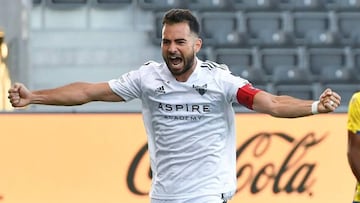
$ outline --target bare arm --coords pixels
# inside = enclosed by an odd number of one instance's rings
[[[347,156],[350,167],[352,171],[358,182],[360,182],[360,164],[359,160],[360,154],[360,135],[354,133],[349,130],[348,131],[348,147]]]
[[[273,95],[267,92],[262,91],[256,94],[254,98],[253,109],[258,112],[269,114],[275,117],[290,118],[300,117],[312,115],[311,106],[314,101],[310,100],[304,100],[285,95],[283,96],[279,96]],[[326,113],[334,111],[340,104],[341,97],[337,93],[333,92],[329,89],[327,89],[321,94],[317,108],[319,113]],[[329,103],[333,100],[333,104]]]
[[[114,93],[106,82],[98,83],[94,83],[76,82],[60,87],[52,89],[39,90],[35,91],[29,91],[24,85],[20,83],[16,83],[10,88],[9,93],[9,99],[14,107],[23,107],[32,104],[57,105],[68,106],[79,105],[87,103],[93,101],[107,101],[111,102],[124,101],[122,98]]]

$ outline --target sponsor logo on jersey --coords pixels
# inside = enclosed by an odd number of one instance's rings
[[[155,89],[155,93],[160,94],[165,94],[166,92],[164,86],[161,86]]]
[[[209,113],[211,112],[210,105],[208,104],[172,104],[158,103],[158,109],[160,109],[166,112],[180,112],[178,111],[187,112],[196,112],[201,114],[204,113]]]

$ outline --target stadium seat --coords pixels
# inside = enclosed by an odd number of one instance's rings
[[[234,75],[237,75],[247,80],[252,83],[252,85],[258,88],[265,90],[267,90],[268,78],[266,74],[262,68],[258,67],[246,67],[248,68],[244,68],[236,74],[234,72]]]
[[[330,46],[335,45],[339,42],[338,32],[335,26],[335,18],[332,12],[294,12],[293,17],[293,23],[295,40],[295,44],[299,45],[318,46],[324,45],[325,46]]]
[[[340,37],[338,33],[336,32],[327,31],[317,30],[312,30],[305,33],[305,40],[304,45],[310,46],[313,47],[332,47],[336,45],[340,45]]]
[[[346,11],[344,10],[349,11],[359,11],[360,7],[360,0],[335,0],[340,8],[341,10]]]
[[[249,11],[272,11],[277,8],[277,5],[279,0],[229,0],[229,2],[232,8],[236,9],[234,10]]]
[[[132,2],[132,0],[96,0],[96,3],[101,4],[117,5],[118,4],[131,4]]]
[[[35,6],[41,4],[42,0],[32,0],[32,5]]]
[[[360,49],[358,48],[354,49],[352,51],[352,67],[355,68],[359,73],[360,71]]]
[[[255,49],[243,49],[237,48],[239,49],[218,49],[214,51],[214,58],[218,63],[222,63],[227,65],[232,72],[236,75],[240,75],[242,70],[246,68],[255,67],[259,67],[258,57],[257,50]]]
[[[210,45],[208,46],[221,47],[237,47],[245,43],[245,36],[244,32],[240,30],[239,22],[236,14],[232,12],[203,12],[200,16],[200,22],[202,29],[202,34],[204,46]]]
[[[118,9],[124,7],[124,6],[128,6],[132,4],[132,0],[90,0],[91,2],[92,7],[97,8],[105,9],[110,10]]]
[[[341,102],[341,106],[346,107],[353,93],[360,90],[360,77],[359,79],[360,74],[358,71],[353,68],[346,68],[334,66],[329,66],[325,69],[321,70],[320,77],[319,79],[323,87],[323,89],[326,88],[330,88],[340,94],[342,99]]]
[[[323,0],[325,5],[326,9],[331,10],[340,11],[358,11],[360,8],[360,0]]]
[[[305,68],[302,68],[294,66],[277,66],[274,70],[272,80],[274,92],[277,95],[288,95],[303,99],[314,99],[314,92],[313,79],[311,74],[309,70]]]
[[[100,4],[123,4],[121,3],[129,4],[133,1],[131,0],[95,0]]]
[[[353,45],[354,41],[356,42],[357,38],[360,34],[359,21],[360,23],[360,13],[358,12],[341,12],[337,14],[339,31],[341,36],[342,42],[343,44],[348,45]]]
[[[201,50],[197,53],[197,57],[201,60],[203,61],[210,60],[207,52],[203,49]]]
[[[154,14],[153,25],[153,29],[149,31],[149,36],[151,40],[152,43],[157,46],[160,46],[162,35],[162,21],[164,14],[164,12],[157,12]]]
[[[324,8],[323,0],[280,0],[279,4],[279,8],[283,10],[302,11],[308,11],[323,10]]]
[[[87,5],[88,0],[46,0],[46,2],[45,2],[47,7],[52,9],[69,10],[77,9],[83,7]]]
[[[344,49],[342,48],[312,48],[307,50],[308,54],[308,64],[309,68],[314,75],[317,76],[321,73],[324,68],[331,66],[342,67],[346,67],[348,63],[348,58]]]
[[[87,0],[50,0],[55,4],[82,4],[87,2]]]
[[[332,66],[330,65],[325,68],[321,70],[319,79],[321,83],[326,84],[355,84],[360,82],[359,77],[359,72],[353,68],[348,68],[344,67]]]
[[[261,65],[268,75],[272,75],[275,68],[275,67],[280,66],[298,66],[299,60],[299,58],[298,49],[294,48],[265,48],[260,51],[260,61]]]
[[[186,1],[182,0],[138,0],[138,2],[137,2],[139,7],[145,10],[155,11],[159,12],[160,11],[164,11],[168,10],[172,8],[186,8]]]
[[[287,20],[286,13],[280,12],[249,12],[245,15],[246,21],[246,26],[247,32],[249,36],[249,44],[258,46],[258,45],[262,46],[271,45],[269,46],[284,45],[290,43],[291,35],[288,29],[286,29],[287,25]]]
[[[204,12],[205,11],[224,11],[229,9],[229,5],[227,0],[220,0],[222,1],[214,0],[186,0],[187,2],[187,8],[194,11]]]

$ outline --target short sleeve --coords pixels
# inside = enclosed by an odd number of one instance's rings
[[[360,134],[360,92],[358,92],[353,95],[349,103],[348,112],[348,122],[347,124],[348,130],[352,131],[354,133]]]
[[[124,74],[119,78],[108,81],[108,83],[110,87],[114,93],[120,96],[126,101],[133,100],[131,99],[139,98],[141,94],[141,77],[140,70],[136,70]]]
[[[228,73],[223,74],[223,85],[224,83],[225,90],[227,93],[227,97],[229,102],[235,102],[240,104],[238,98],[238,90],[244,87],[245,86],[251,85],[251,83],[247,80],[238,76],[234,76],[232,73],[228,72]]]

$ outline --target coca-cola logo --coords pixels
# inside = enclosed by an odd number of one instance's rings
[[[237,159],[237,181],[238,179],[237,193],[248,192],[255,194],[259,193],[265,190],[271,190],[273,194],[284,193],[292,193],[312,195],[312,188],[316,182],[316,178],[314,172],[317,167],[316,157],[311,156],[311,152],[326,138],[327,134],[320,136],[316,136],[315,133],[309,133],[301,137],[295,137],[285,133],[279,132],[262,132],[249,137],[237,149],[236,155]],[[147,144],[144,144],[136,154],[131,163],[128,170],[127,181],[127,185],[130,191],[137,195],[148,195],[149,188],[136,183],[136,176],[140,173],[146,173],[146,177],[151,181],[151,171],[150,167],[144,169],[139,167],[140,163],[148,160]]]

